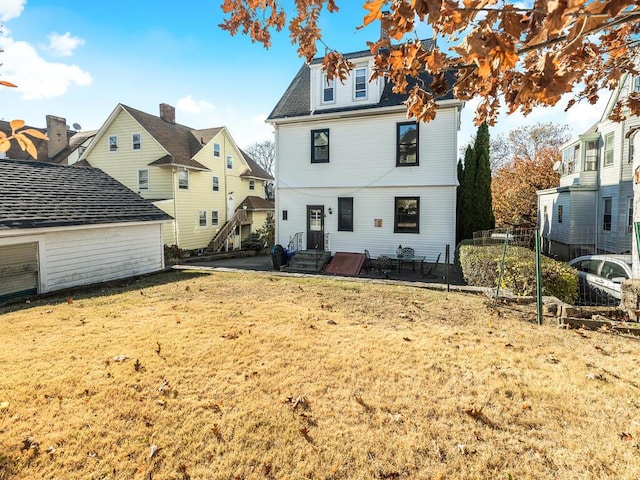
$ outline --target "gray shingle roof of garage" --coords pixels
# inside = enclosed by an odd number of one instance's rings
[[[267,120],[270,120],[311,115],[310,102],[310,67],[305,64],[300,69],[287,89],[269,116]],[[314,111],[313,116],[332,113],[362,110],[402,105],[408,99],[408,93],[403,94],[393,93],[392,84],[387,82],[378,103],[372,104],[360,104],[353,106],[324,109]],[[344,54],[344,58],[351,59],[371,56],[370,50]],[[433,78],[425,72],[419,75],[419,80],[428,88]],[[417,83],[416,79],[408,78],[407,93]],[[436,100],[449,100],[454,98],[450,90],[446,95]],[[454,81],[453,72],[448,72],[447,80],[451,85]],[[323,58],[318,58],[311,61],[312,65],[322,63]],[[430,42],[425,48],[431,48],[433,40],[424,40],[423,43]]]
[[[62,226],[88,225],[171,220],[170,216],[120,183],[100,170],[88,167],[66,166],[41,162],[0,159],[0,230]]]

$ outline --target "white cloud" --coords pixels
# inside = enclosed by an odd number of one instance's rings
[[[45,49],[51,51],[54,56],[61,57],[65,57],[72,56],[75,49],[80,46],[84,45],[85,41],[78,37],[72,37],[69,31],[61,35],[54,32],[49,35],[49,45],[45,47]]]
[[[18,91],[24,99],[32,100],[55,97],[65,94],[72,85],[85,86],[91,85],[93,79],[90,74],[77,66],[46,61],[41,57],[33,46],[26,42],[13,40],[4,36],[5,44],[2,59],[3,65],[2,72],[3,78],[18,85]]]
[[[23,10],[27,0],[0,0],[0,21],[4,22],[9,20],[20,16]]]
[[[191,114],[199,114],[207,112],[216,109],[214,105],[206,101],[202,100],[198,101],[194,100],[192,96],[189,95],[178,100],[176,104],[176,109],[187,112]]]

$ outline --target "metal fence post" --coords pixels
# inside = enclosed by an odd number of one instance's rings
[[[497,304],[499,296],[500,288],[503,276],[504,271],[504,267],[507,249],[508,244],[510,235],[510,228],[507,228],[504,243],[501,263],[500,268],[499,275],[494,304],[498,305]]]
[[[449,293],[450,289],[449,271],[450,249],[450,245],[446,243],[445,252],[445,277],[447,285],[447,290]]]
[[[536,292],[537,314],[537,319],[538,325],[542,325],[542,275],[541,268],[540,245],[540,233],[538,229],[536,229],[535,234],[535,258],[536,280]]]

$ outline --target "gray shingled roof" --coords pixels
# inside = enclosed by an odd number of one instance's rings
[[[240,151],[248,165],[251,171],[246,172],[241,175],[243,177],[253,177],[266,180],[274,180],[274,177],[272,176],[257,163],[248,153],[241,149]]]
[[[222,127],[218,129],[195,130],[189,127],[176,123],[168,122],[158,117],[122,104],[120,105],[168,151],[171,157],[168,161],[166,158],[159,159],[155,165],[175,165],[189,167],[204,170],[209,170],[208,168],[197,162],[191,159],[198,151],[200,151],[207,141],[205,137],[211,135],[208,139],[213,138],[212,132],[216,130],[220,131]]]
[[[269,200],[256,196],[247,196],[241,203],[238,208],[242,209],[245,205],[249,211],[262,210],[275,210],[275,203],[273,200]]]
[[[310,67],[305,64],[300,69],[287,89],[269,116],[268,120],[311,115],[310,104]],[[408,99],[408,94],[398,94],[393,92],[391,83],[386,83],[379,102],[374,104],[360,104],[347,107],[342,107],[317,110],[313,112],[313,116],[325,114],[369,109],[402,105]],[[361,51],[344,54],[345,58],[350,59],[371,56],[370,50]],[[433,78],[425,72],[419,76],[419,80],[428,88]],[[408,78],[407,93],[417,83],[416,79]],[[444,100],[454,99],[453,95],[451,90],[444,96],[437,99]],[[312,60],[311,65],[323,63],[324,57]],[[452,72],[447,75],[447,81],[451,84],[455,80]],[[422,44],[426,44],[426,48],[431,48],[433,40],[423,40]]]
[[[0,159],[0,230],[62,226],[107,224],[118,223],[172,220],[170,216],[100,170],[86,167],[67,166],[33,161],[21,161]]]

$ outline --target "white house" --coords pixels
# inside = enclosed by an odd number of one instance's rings
[[[303,248],[339,252],[363,252],[365,248],[374,256],[394,253],[399,245],[414,248],[416,255],[424,255],[433,262],[448,244],[455,245],[457,139],[462,103],[449,96],[440,99],[437,117],[427,124],[407,119],[406,95],[396,94],[384,79],[370,80],[375,57],[368,50],[345,55],[356,66],[344,83],[328,81],[322,70],[322,57],[302,66],[266,121],[275,127],[276,164],[276,242],[285,246],[300,239]]]
[[[87,167],[65,166],[43,162],[0,159],[0,298],[0,302],[23,296],[128,277],[164,269],[163,224],[172,221],[171,217],[100,170]]]
[[[600,120],[587,131],[566,143],[562,148],[563,158],[557,166],[561,173],[559,187],[538,191],[538,221],[542,236],[545,253],[568,259],[587,253],[631,253],[633,237],[633,143],[628,133],[640,124],[640,117],[630,117],[620,122],[614,122],[608,118],[615,104],[631,92],[640,92],[640,77],[627,75],[613,93]]]

